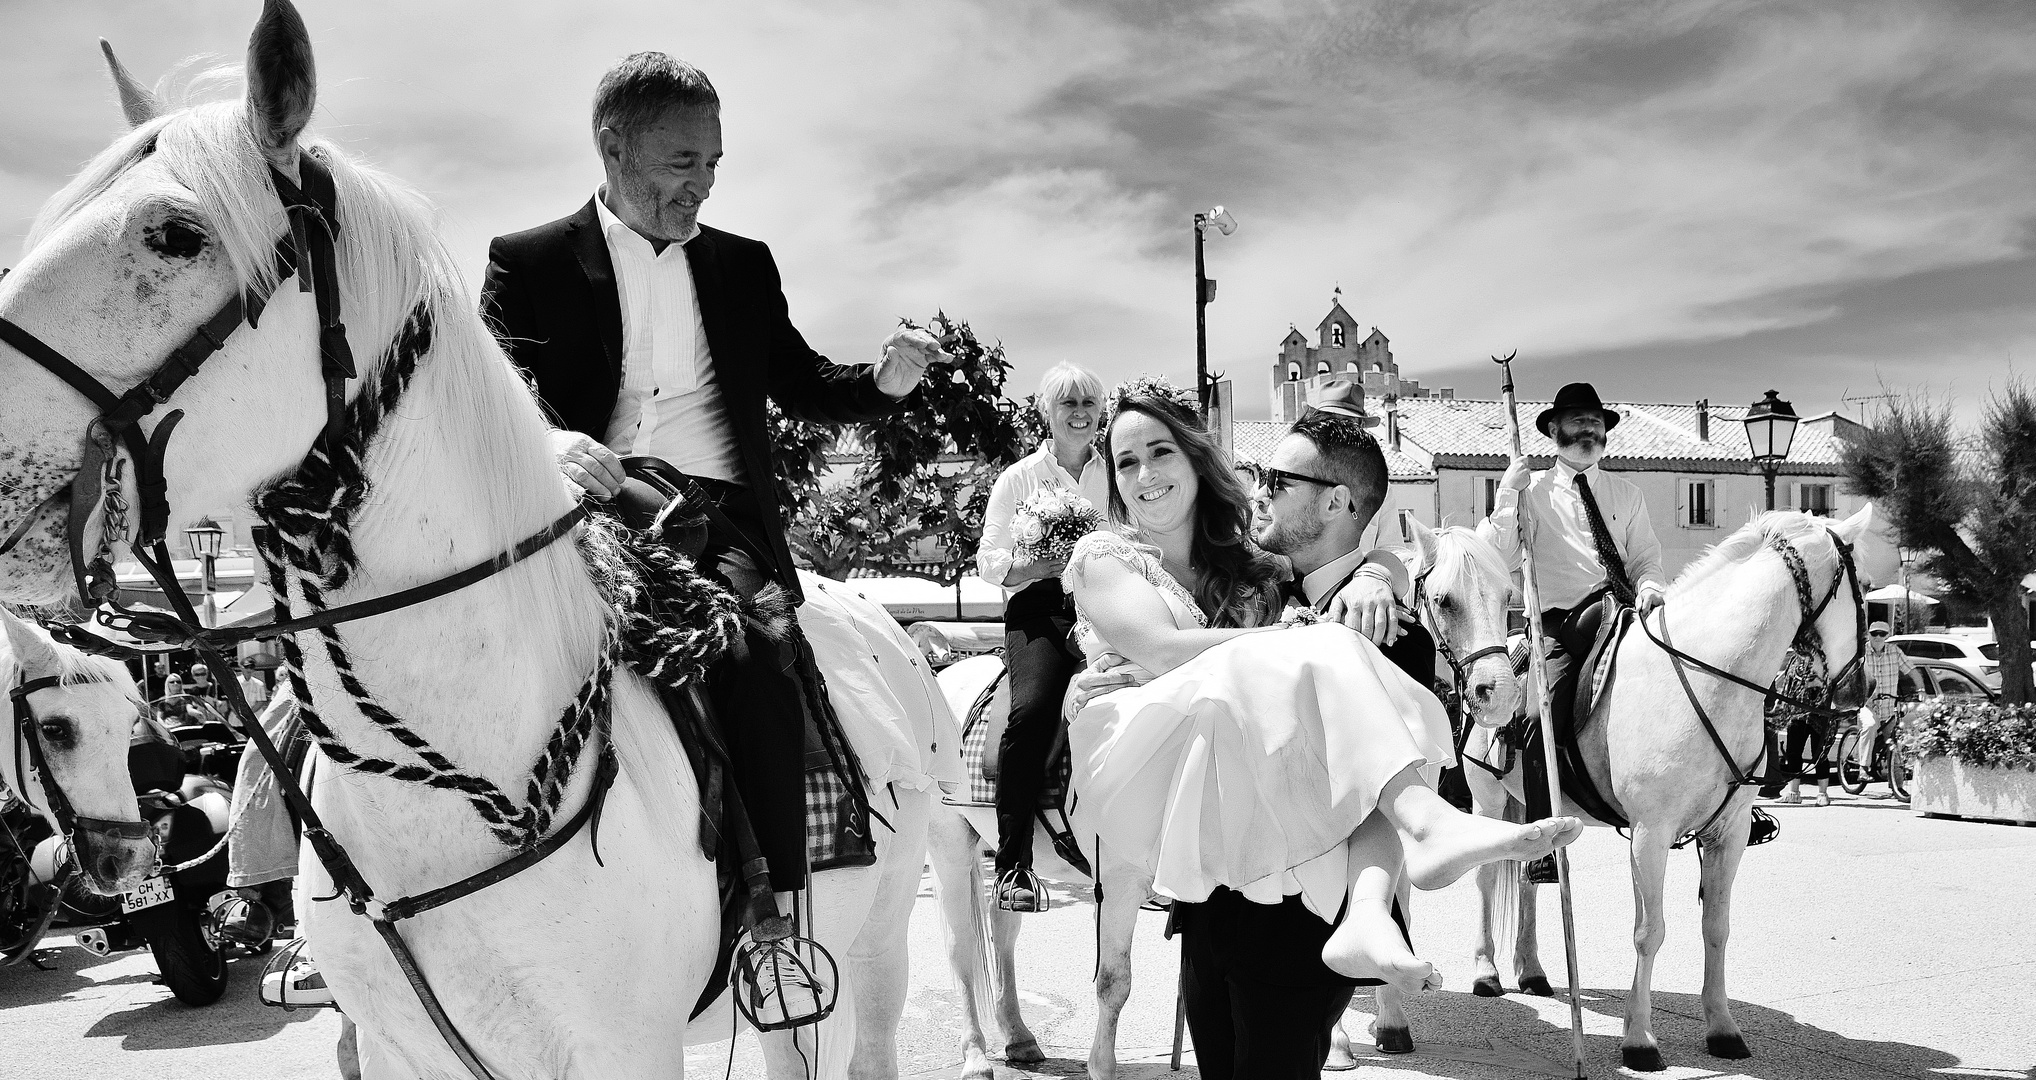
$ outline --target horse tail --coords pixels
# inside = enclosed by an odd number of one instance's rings
[[[1003,977],[988,912],[989,896],[979,852],[980,840],[971,824],[956,809],[936,806],[936,815],[947,815],[947,820],[936,819],[932,826],[936,832],[930,852],[953,978],[988,1045],[999,1045],[1010,1034],[1002,1031],[997,1008],[997,993]]]

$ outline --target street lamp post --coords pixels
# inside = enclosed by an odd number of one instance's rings
[[[1899,633],[1913,633],[1911,594],[1909,584],[1909,567],[1914,556],[1912,550],[1905,546],[1898,546],[1899,583],[1902,591],[1903,617],[1900,623]]]
[[[1765,508],[1770,511],[1776,509],[1775,492],[1778,469],[1788,455],[1799,420],[1790,403],[1779,399],[1775,390],[1770,389],[1761,400],[1754,403],[1743,421],[1754,462],[1761,468],[1765,478]]]
[[[202,598],[201,621],[204,626],[211,627],[217,624],[216,591],[216,561],[222,550],[224,532],[211,518],[203,518],[184,531],[193,557],[201,563],[201,586]]]
[[[1206,305],[1214,300],[1217,282],[1206,276],[1203,244],[1206,229],[1213,226],[1222,235],[1229,235],[1235,231],[1238,222],[1219,204],[1208,211],[1194,213],[1193,217],[1196,290],[1196,384],[1198,399],[1205,417],[1210,407],[1210,391],[1206,367]]]

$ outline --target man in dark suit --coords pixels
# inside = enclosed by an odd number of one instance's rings
[[[913,390],[940,347],[922,331],[899,331],[884,343],[875,367],[839,366],[812,350],[791,322],[776,266],[767,245],[697,223],[723,152],[718,97],[705,74],[660,52],[628,56],[605,74],[596,91],[592,125],[606,181],[588,204],[565,218],[492,241],[482,306],[555,424],[554,451],[567,477],[597,497],[612,496],[623,483],[622,456],[663,458],[694,478],[722,513],[712,526],[699,569],[747,598],[773,582],[800,599],[776,489],[765,398],[792,415],[817,422],[858,422],[882,416]],[[805,886],[804,723],[793,651],[752,633],[745,656],[732,656],[711,673],[709,691],[733,761],[735,786],[747,810],[775,891],[788,894]]]

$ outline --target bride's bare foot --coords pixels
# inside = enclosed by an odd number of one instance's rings
[[[1407,995],[1420,992],[1434,975],[1433,965],[1419,959],[1409,949],[1398,925],[1391,917],[1389,901],[1352,898],[1343,918],[1322,950],[1322,959],[1329,968],[1349,978],[1384,980]]]
[[[1447,816],[1420,839],[1406,843],[1405,864],[1409,879],[1420,890],[1435,890],[1447,886],[1478,865],[1503,859],[1532,860],[1573,842],[1582,833],[1582,822],[1575,817],[1553,817],[1523,825],[1480,816],[1461,813]]]

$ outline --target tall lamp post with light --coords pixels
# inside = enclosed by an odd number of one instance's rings
[[[1790,403],[1779,399],[1776,390],[1769,389],[1761,400],[1754,403],[1743,421],[1754,462],[1759,466],[1765,478],[1765,508],[1770,511],[1776,509],[1776,480],[1780,466],[1788,455],[1799,420]]]
[[[201,563],[201,584],[202,598],[201,621],[204,626],[211,627],[217,624],[216,589],[216,561],[222,550],[224,531],[210,517],[202,519],[184,531],[192,556]]]
[[[1206,229],[1213,227],[1222,235],[1228,236],[1236,230],[1237,222],[1222,205],[1193,215],[1196,289],[1196,385],[1198,398],[1205,416],[1210,408],[1211,396],[1206,367],[1206,306],[1214,299],[1217,282],[1205,275],[1204,238]]]

